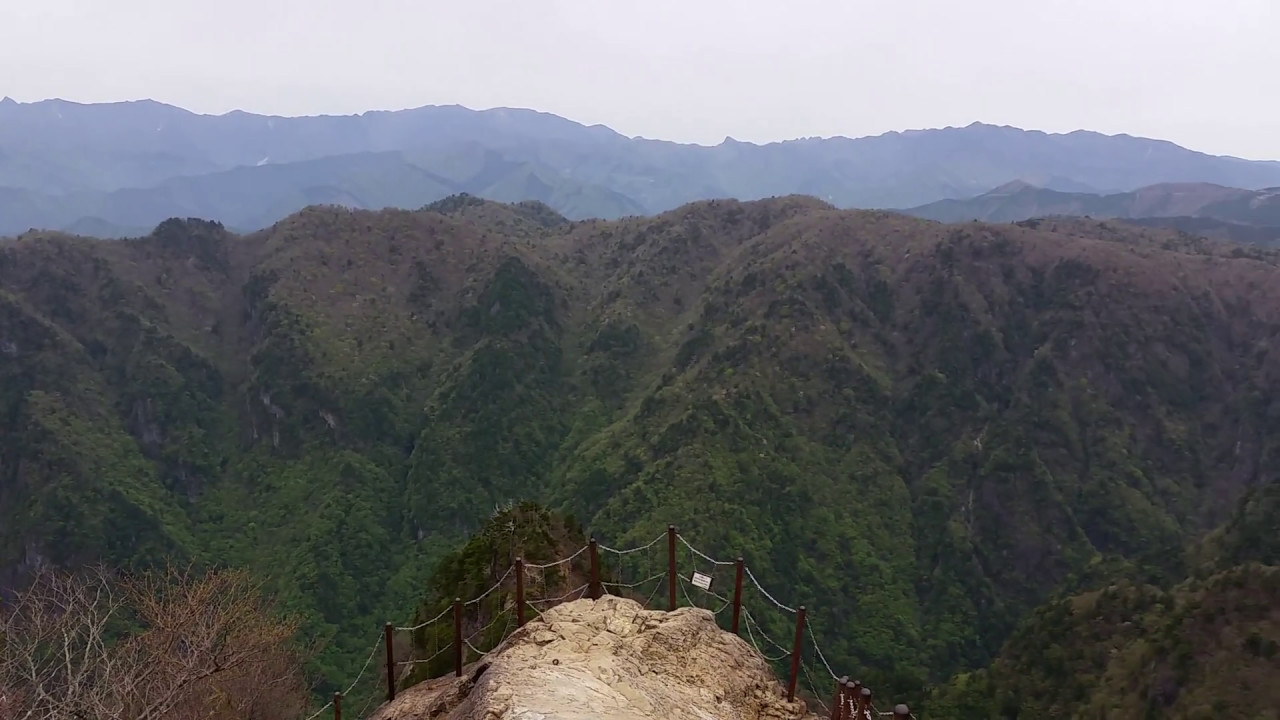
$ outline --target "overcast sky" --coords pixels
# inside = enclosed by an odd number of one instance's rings
[[[986,122],[1059,132],[1081,128],[1163,138],[1206,152],[1280,160],[1280,0],[583,0],[0,0],[0,93],[25,102],[54,96],[87,103],[149,97],[200,112],[219,113],[234,109],[273,114],[339,114],[433,104],[524,107],[548,111],[585,123],[603,123],[625,134],[713,144],[727,136],[758,142],[808,136],[861,136],[895,130]]]

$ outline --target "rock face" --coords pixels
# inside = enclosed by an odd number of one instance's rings
[[[554,607],[513,634],[489,655],[465,669],[462,678],[447,677],[415,685],[372,716],[374,720],[701,720],[798,720],[809,716],[802,701],[787,703],[782,687],[766,662],[743,640],[720,629],[709,611],[684,607],[673,612],[647,611],[634,601],[608,596],[596,601],[584,599]]]

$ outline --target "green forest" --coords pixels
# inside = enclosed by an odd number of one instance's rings
[[[0,587],[15,587],[38,564],[148,567],[176,557],[203,567],[241,567],[263,579],[320,649],[311,664],[320,697],[354,678],[385,622],[408,623],[456,595],[487,586],[495,548],[476,544],[494,513],[530,502],[549,509],[540,552],[559,551],[590,535],[614,547],[642,546],[673,524],[715,558],[744,557],[762,584],[789,606],[806,605],[831,665],[929,717],[1272,717],[1280,699],[1267,674],[1280,670],[1280,554],[1280,254],[1205,241],[1174,231],[1081,219],[946,225],[885,212],[842,211],[809,197],[697,202],[653,218],[570,222],[539,203],[504,205],[457,195],[416,211],[310,207],[252,235],[234,235],[213,221],[169,219],[144,238],[108,241],[34,232],[0,243]],[[786,618],[760,619],[774,637],[787,638]]]

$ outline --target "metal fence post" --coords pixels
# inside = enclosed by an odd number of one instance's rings
[[[739,624],[741,609],[741,603],[744,572],[744,559],[740,555],[736,560],[735,586],[734,591],[731,630],[736,636],[739,632]]]
[[[791,666],[788,685],[788,702],[794,701],[798,674],[800,668],[801,652],[806,611],[805,606],[800,606],[797,610],[797,616],[795,636],[791,656]]]
[[[463,605],[460,598],[455,598],[454,605],[454,643],[455,677],[461,677],[462,673],[463,661],[462,626]]]
[[[598,544],[596,539],[593,536],[589,541],[590,579],[590,584],[589,595],[594,600],[598,600],[601,595],[601,591],[599,567]]]
[[[677,577],[676,554],[676,527],[673,525],[668,525],[668,579],[669,611],[673,611],[677,608],[676,589]]]
[[[393,635],[394,627],[391,622],[386,622],[384,626],[384,640],[386,659],[386,669],[387,701],[390,702],[395,699],[395,663],[394,658]]]
[[[845,695],[845,686],[848,680],[848,676],[844,676],[836,680],[835,692],[833,697],[830,715],[830,720],[843,720],[843,706]]]
[[[525,623],[525,599],[524,576],[524,565],[523,556],[516,558],[515,562],[516,580],[516,603],[517,621],[518,627],[522,627]]]

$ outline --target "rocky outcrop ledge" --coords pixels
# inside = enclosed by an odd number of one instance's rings
[[[585,599],[559,605],[530,621],[481,660],[465,668],[461,678],[450,676],[414,685],[373,715],[373,720],[794,720],[810,717],[801,701],[787,703],[783,689],[770,667],[743,639],[719,629],[709,611],[685,607],[672,612],[647,611],[634,601],[607,595],[599,600]]]

